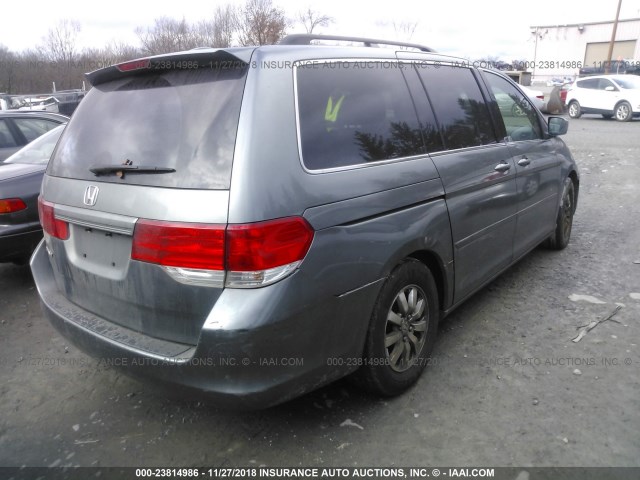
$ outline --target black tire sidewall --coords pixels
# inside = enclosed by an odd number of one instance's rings
[[[416,382],[424,369],[432,352],[436,337],[439,316],[438,295],[432,274],[424,264],[415,259],[407,259],[395,268],[383,286],[375,304],[365,346],[364,358],[367,362],[362,368],[367,383],[365,387],[371,391],[386,396],[392,396],[400,394]],[[408,285],[417,285],[423,290],[428,302],[428,332],[421,352],[415,364],[403,372],[395,372],[386,362],[387,354],[384,344],[387,315],[398,293]]]
[[[556,231],[556,248],[561,249],[565,248],[568,244],[570,239],[572,228],[569,230],[568,235],[565,236],[564,225],[565,216],[564,205],[564,200],[567,195],[571,195],[571,205],[572,209],[571,214],[571,225],[573,222],[573,214],[575,210],[575,191],[573,183],[571,179],[567,178],[564,184],[562,197],[558,215]]]

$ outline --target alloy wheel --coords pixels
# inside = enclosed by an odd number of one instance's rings
[[[410,368],[419,356],[425,343],[428,327],[428,317],[427,299],[423,290],[415,285],[410,285],[403,288],[396,296],[387,315],[385,331],[385,347],[390,368],[397,372],[403,372]]]

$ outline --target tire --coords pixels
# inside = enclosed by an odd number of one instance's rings
[[[558,211],[556,222],[556,231],[547,239],[546,246],[551,249],[560,250],[564,249],[568,245],[571,235],[573,218],[575,211],[575,189],[572,179],[567,177],[565,180],[563,188],[562,201]]]
[[[630,121],[633,115],[631,106],[628,102],[624,101],[617,104],[614,110],[614,115],[616,120],[624,122]]]
[[[605,119],[610,119],[614,116],[611,114],[602,114],[602,117]]]
[[[569,103],[568,108],[568,113],[571,118],[580,118],[581,114],[581,109],[580,105],[577,101],[573,100]]]
[[[375,394],[388,397],[397,395],[405,391],[417,381],[425,367],[435,342],[439,317],[438,295],[434,279],[429,269],[422,263],[414,259],[405,259],[392,272],[381,289],[373,311],[367,335],[363,357],[363,364],[353,377],[359,386]]]

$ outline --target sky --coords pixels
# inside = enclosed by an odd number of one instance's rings
[[[408,40],[397,33],[392,24],[417,23],[415,31],[410,41],[427,45],[439,52],[472,59],[494,57],[509,61],[514,59],[527,60],[533,57],[533,38],[530,27],[536,25],[558,25],[613,20],[619,0],[599,0],[595,2],[576,0],[537,0],[533,1],[505,0],[460,1],[452,0],[401,0],[381,1],[337,0],[273,0],[291,18],[307,7],[334,18],[334,23],[315,32],[320,33],[390,39]],[[158,0],[152,3],[123,0],[90,3],[85,0],[60,0],[56,2],[32,0],[25,15],[25,4],[15,1],[3,2],[0,32],[0,44],[16,52],[38,46],[47,31],[61,19],[76,19],[82,27],[77,41],[79,49],[87,47],[101,47],[112,41],[138,44],[135,28],[151,26],[155,18],[166,16],[195,22],[210,19],[216,6],[236,2],[219,0]],[[640,18],[640,0],[622,0],[621,18]],[[289,28],[288,33],[305,33],[300,24],[294,24]]]

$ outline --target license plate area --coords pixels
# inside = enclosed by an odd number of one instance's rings
[[[113,280],[123,280],[126,276],[129,265],[132,240],[132,236],[99,228],[72,224],[69,241],[65,242],[67,249],[67,255],[71,263],[81,269],[99,276]]]

